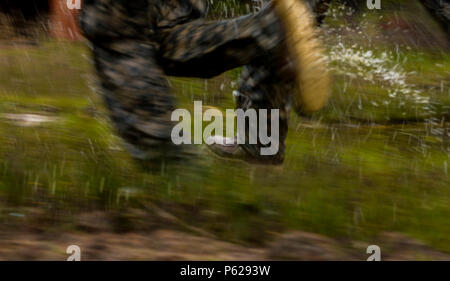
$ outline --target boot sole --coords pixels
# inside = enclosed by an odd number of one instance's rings
[[[279,16],[286,31],[288,49],[296,67],[296,82],[297,86],[295,98],[295,104],[294,108],[299,115],[312,113],[321,109],[327,102],[331,94],[331,79],[328,72],[327,60],[321,43],[316,34],[316,28],[314,16],[303,0],[274,0],[275,10]]]

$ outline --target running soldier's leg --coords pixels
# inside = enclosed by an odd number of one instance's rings
[[[93,55],[103,97],[110,111],[111,118],[119,134],[125,141],[127,147],[134,157],[141,159],[160,159],[173,149],[170,140],[170,133],[173,125],[169,119],[174,108],[174,100],[162,70],[156,61],[158,44],[149,40],[154,32],[154,17],[149,17],[149,14],[156,14],[155,7],[150,7],[147,0],[136,0],[132,1],[118,0],[85,0],[80,20],[81,26],[85,36],[90,40],[93,46]]]
[[[170,75],[204,77],[214,76],[232,68],[245,64],[242,75],[236,101],[237,109],[255,109],[258,113],[260,109],[267,109],[268,117],[267,126],[269,136],[272,132],[270,109],[279,109],[280,116],[279,125],[279,150],[275,155],[267,156],[260,156],[261,148],[265,146],[260,143],[254,144],[249,144],[248,139],[249,135],[248,124],[246,124],[246,143],[242,146],[252,159],[261,162],[282,163],[284,156],[285,144],[288,128],[288,120],[292,95],[295,87],[293,79],[293,70],[289,62],[288,53],[285,43],[284,31],[278,18],[270,5],[260,13],[232,20],[213,23],[208,23],[200,20],[162,31],[161,59],[165,72]]]
[[[154,60],[155,46],[150,43],[131,40],[123,40],[115,43],[111,43],[106,47],[98,45],[94,47],[94,55],[97,72],[101,81],[102,93],[110,112],[112,120],[120,136],[125,140],[128,149],[137,159],[155,159],[165,156],[172,148],[170,140],[170,135],[173,124],[170,120],[171,114],[174,109],[174,100],[163,72]]]
[[[94,54],[97,70],[101,80],[105,99],[111,111],[112,117],[121,136],[131,145],[133,154],[139,158],[156,158],[150,152],[165,152],[161,147],[170,145],[170,133],[171,129],[170,114],[173,109],[173,100],[160,65],[164,67],[165,74],[189,76],[210,77],[232,68],[249,63],[256,69],[261,68],[263,73],[276,73],[288,53],[280,50],[280,46],[284,46],[283,30],[277,17],[270,7],[257,14],[233,20],[213,23],[206,23],[200,20],[170,28],[161,28],[158,21],[149,20],[147,15],[156,15],[152,19],[161,19],[160,10],[148,6],[145,1],[140,0],[132,4],[122,1],[98,0],[85,2],[92,7],[85,8],[81,21],[85,34],[94,44]],[[265,92],[264,98],[271,95],[284,100],[280,102],[250,103],[265,108],[278,108],[287,102],[291,89],[287,89],[284,95],[273,95],[274,92],[283,93],[278,90],[284,87],[279,80],[260,79],[261,84],[246,88]],[[291,71],[285,71],[284,80],[290,81]],[[105,16],[110,12],[114,17]]]

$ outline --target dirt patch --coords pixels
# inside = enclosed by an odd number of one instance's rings
[[[333,260],[366,260],[368,256],[365,251],[369,243],[355,242],[351,245],[316,234],[297,231],[284,234],[279,236],[265,248],[249,247],[169,229],[162,229],[146,233],[92,233],[80,232],[57,234],[23,234],[3,233],[0,237],[0,260],[48,260],[65,261],[69,256],[66,252],[67,246],[76,245],[81,248],[81,260],[104,260],[108,261],[121,260],[129,261],[136,260],[156,261],[193,260],[221,260],[225,261],[268,260],[326,261]],[[380,244],[382,260],[450,260],[450,255],[434,250],[420,242],[398,233],[386,233],[380,239]]]
[[[116,234],[112,233],[69,233],[51,237],[47,235],[7,235],[3,235],[0,244],[0,260],[67,260],[66,248],[71,245],[76,245],[80,247],[82,260],[200,260],[258,260],[265,259],[265,249],[250,248],[172,230],[158,230],[147,234],[137,233]]]

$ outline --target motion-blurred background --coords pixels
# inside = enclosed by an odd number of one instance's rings
[[[81,247],[82,259],[115,260],[228,259],[365,260],[367,245],[380,245],[383,259],[450,259],[450,50],[447,1],[383,0],[381,10],[368,10],[365,1],[331,1],[319,31],[326,46],[334,81],[333,97],[327,107],[310,118],[291,117],[286,160],[282,168],[254,166],[212,158],[200,149],[196,159],[162,166],[159,174],[149,174],[139,169],[122,147],[120,139],[114,135],[102,102],[96,91],[96,82],[88,46],[77,29],[77,11],[68,11],[65,1],[0,0],[0,260],[66,260],[66,247],[75,244]],[[173,78],[171,82],[180,108],[191,108],[194,100],[221,108],[234,108],[231,92],[236,88],[240,70],[234,70],[210,80]],[[260,10],[262,1],[208,0],[210,19],[228,18]]]

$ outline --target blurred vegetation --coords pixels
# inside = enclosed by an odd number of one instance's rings
[[[138,168],[121,146],[120,139],[115,136],[100,98],[95,92],[96,85],[88,48],[82,43],[47,41],[36,47],[1,47],[0,52],[0,223],[2,229],[74,229],[77,215],[99,209],[119,216],[117,231],[131,231],[140,227],[128,224],[125,210],[155,204],[189,224],[215,234],[222,239],[244,243],[264,243],[274,234],[289,229],[300,229],[343,239],[370,240],[385,231],[398,231],[425,241],[438,249],[450,252],[450,180],[449,176],[450,148],[450,102],[449,81],[450,61],[448,49],[431,45],[423,46],[400,38],[397,25],[391,26],[394,11],[387,10],[352,14],[336,5],[325,22],[322,33],[330,54],[334,77],[334,95],[327,108],[306,120],[292,114],[285,165],[277,168],[247,165],[239,162],[228,162],[211,157],[199,147],[198,158],[162,166],[159,174],[148,174]],[[239,69],[210,80],[175,78],[171,79],[180,108],[192,108],[192,100],[203,100],[204,104],[225,108],[233,107],[231,92],[236,87]],[[53,122],[29,123],[10,118],[10,114],[33,114],[53,118]],[[390,76],[384,76],[384,69],[393,70]],[[433,21],[423,12],[424,21]],[[394,96],[391,89],[398,89]]]

